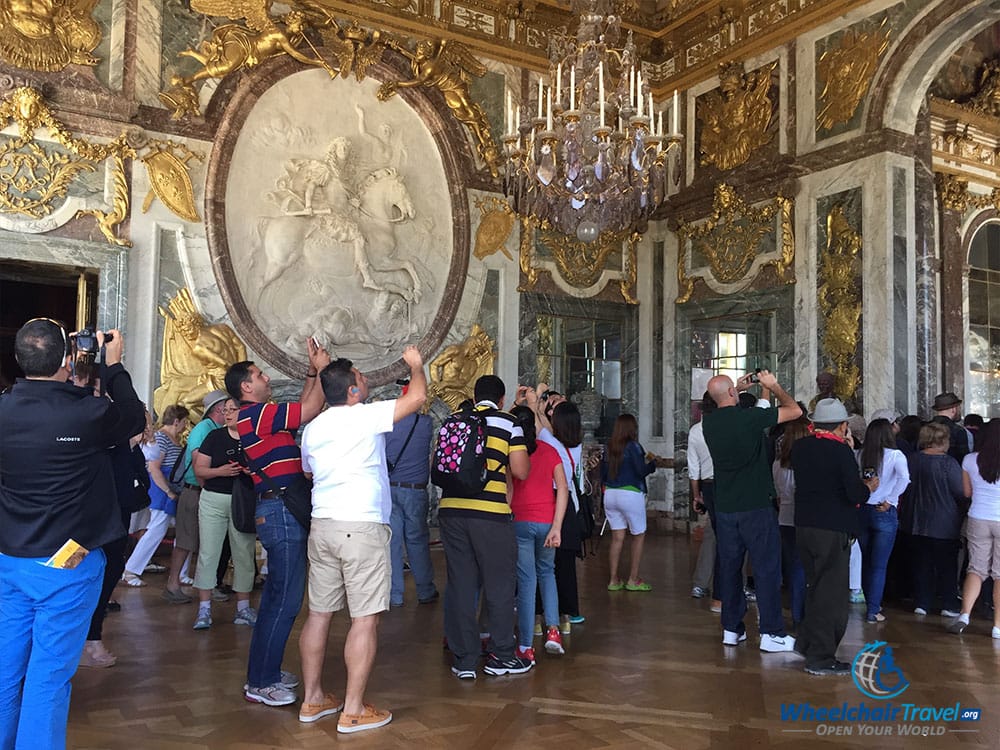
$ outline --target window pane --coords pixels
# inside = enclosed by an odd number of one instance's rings
[[[989,322],[989,302],[988,293],[989,285],[983,282],[969,280],[969,319],[970,325],[987,325]]]

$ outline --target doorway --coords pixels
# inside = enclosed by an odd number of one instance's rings
[[[93,325],[97,316],[98,273],[95,269],[34,263],[15,260],[0,260],[0,390],[4,390],[23,374],[14,357],[14,344],[16,333],[26,321],[36,317],[48,317],[63,323],[68,332],[76,331],[88,324]]]

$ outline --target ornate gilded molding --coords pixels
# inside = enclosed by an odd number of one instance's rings
[[[716,186],[712,213],[706,221],[700,224],[681,222],[678,229],[679,249],[677,273],[678,283],[678,304],[687,302],[693,293],[695,279],[699,277],[708,280],[704,273],[696,275],[689,274],[689,258],[696,252],[707,261],[708,267],[704,270],[725,287],[736,285],[743,289],[766,267],[773,266],[779,280],[785,283],[793,283],[794,243],[792,220],[792,200],[779,195],[765,204],[754,207],[747,204],[729,184],[722,183]],[[777,254],[760,264],[761,244],[768,235],[776,236]]]
[[[976,93],[967,101],[960,105],[969,111],[986,116],[996,118],[1000,117],[1000,58],[985,61],[983,69],[980,73]]]
[[[452,411],[457,410],[462,401],[473,398],[474,385],[480,376],[494,373],[495,351],[495,344],[483,328],[478,324],[474,324],[468,338],[461,343],[446,347],[429,365],[430,381],[428,389],[428,400],[438,398],[447,404]]]
[[[829,130],[839,123],[845,123],[851,120],[861,101],[868,92],[880,57],[887,48],[891,29],[887,28],[887,16],[875,31],[859,32],[853,27],[842,33],[839,46],[827,50],[820,56],[817,66],[818,81],[823,87],[820,98],[823,105],[817,114],[817,129]]]
[[[293,10],[281,16],[270,16],[271,0],[191,0],[191,10],[208,16],[245,20],[245,24],[230,23],[217,26],[209,39],[204,40],[197,50],[187,49],[178,54],[198,61],[202,68],[189,76],[173,76],[170,88],[159,95],[162,102],[171,110],[173,119],[199,114],[198,91],[193,84],[210,79],[221,79],[243,69],[251,68],[270,58],[287,55],[304,64],[324,68],[334,77],[339,72],[323,59],[305,34],[310,25],[334,35],[340,30],[329,11],[312,5]],[[298,49],[305,44],[315,56],[308,56]],[[347,43],[357,57],[353,44]]]
[[[504,245],[516,223],[516,217],[506,200],[494,197],[476,199],[475,204],[481,213],[481,221],[477,229],[473,254],[476,258],[481,260],[499,251],[510,260],[514,259]]]
[[[179,290],[165,308],[159,306],[159,311],[165,322],[164,329],[159,386],[154,390],[153,403],[155,412],[160,416],[168,405],[178,403],[184,405],[197,417],[203,413],[202,400],[207,393],[217,389],[225,390],[225,374],[230,365],[246,360],[246,346],[227,324],[209,324],[197,309],[190,291],[186,287]]]
[[[55,118],[38,90],[28,87],[21,87],[12,91],[0,105],[0,130],[13,121],[17,125],[18,135],[0,143],[0,185],[4,186],[0,199],[0,214],[17,214],[36,220],[48,217],[62,205],[72,182],[83,172],[94,172],[101,162],[109,159],[114,191],[111,210],[83,209],[76,212],[75,217],[92,215],[109,243],[131,247],[130,241],[117,237],[117,228],[129,211],[129,193],[125,170],[125,159],[136,156],[124,132],[109,143],[97,144],[75,137]],[[35,138],[37,130],[46,130],[62,151]]]
[[[968,190],[968,180],[964,180],[954,175],[938,172],[935,176],[935,186],[939,203],[946,209],[964,213],[969,207],[970,196]]]
[[[846,399],[853,399],[860,383],[860,370],[856,361],[861,317],[860,256],[863,238],[852,228],[844,214],[844,205],[838,202],[826,216],[827,242],[819,263],[820,284],[817,291],[819,305],[824,321],[824,331],[822,341],[823,352],[832,362],[836,382],[834,391]]]
[[[479,104],[473,101],[469,90],[470,74],[480,78],[488,70],[472,53],[466,45],[454,40],[420,40],[412,52],[394,39],[387,43],[409,60],[413,78],[406,81],[392,81],[384,83],[378,91],[378,98],[383,101],[394,95],[398,89],[425,86],[439,89],[455,118],[467,128],[475,140],[479,154],[495,178],[498,174],[501,163],[500,153],[492,134],[486,114]]]
[[[696,114],[702,125],[699,147],[701,165],[713,165],[722,170],[728,170],[746,163],[752,153],[772,140],[774,134],[768,131],[773,115],[773,103],[770,97],[773,72],[777,65],[777,61],[746,74],[742,63],[736,62],[721,65],[719,87],[698,100]]]
[[[99,45],[102,38],[101,29],[91,14],[98,0],[51,0],[36,2],[6,0],[0,2],[0,60],[24,69],[51,72],[62,70],[71,64],[94,66],[100,61],[90,53]]]
[[[592,243],[580,242],[577,238],[539,227],[537,220],[521,218],[522,228],[519,258],[523,281],[518,291],[530,291],[536,286],[540,270],[549,270],[557,284],[574,296],[582,298],[594,295],[603,288],[602,280],[617,280],[624,301],[629,304],[639,304],[636,295],[636,248],[641,235],[633,232],[604,232]],[[606,267],[608,257],[618,249],[622,253],[621,271],[611,271]],[[537,241],[552,254],[552,261],[539,262],[535,245]]]

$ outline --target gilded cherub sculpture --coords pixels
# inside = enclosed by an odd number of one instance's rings
[[[179,53],[197,61],[203,67],[189,77],[175,76],[171,79],[171,89],[160,94],[161,101],[173,110],[173,118],[178,118],[197,110],[197,93],[193,85],[199,81],[215,78],[222,78],[240,69],[254,67],[266,59],[285,54],[304,64],[325,68],[333,77],[338,73],[321,58],[304,55],[296,48],[305,41],[306,17],[301,11],[291,11],[281,17],[272,17],[269,12],[273,0],[191,0],[191,10],[211,16],[246,19],[246,26],[236,23],[224,24],[214,29],[210,38],[202,42],[198,50],[188,49]]]
[[[463,400],[473,398],[474,387],[476,380],[483,375],[492,374],[494,369],[494,345],[489,336],[479,324],[474,324],[468,338],[461,343],[446,347],[429,365],[430,381],[428,392],[428,403],[435,397],[440,399],[448,405],[451,410],[457,410]]]
[[[378,91],[378,98],[384,101],[391,97],[398,89],[422,86],[434,87],[441,91],[448,106],[458,121],[468,127],[476,140],[478,151],[493,175],[497,176],[500,162],[499,151],[491,133],[487,116],[480,105],[472,101],[469,88],[470,74],[480,77],[486,73],[486,68],[471,52],[465,44],[452,40],[437,41],[423,40],[417,43],[415,52],[411,52],[399,43],[390,41],[390,45],[410,60],[413,79],[408,81],[392,81],[384,83]]]
[[[224,324],[207,324],[196,308],[189,290],[183,287],[168,304],[168,309],[158,308],[165,321],[161,362],[161,384],[154,392],[154,410],[161,415],[166,406],[176,403],[186,406],[196,417],[202,415],[202,397],[212,390],[225,389],[225,374],[229,366],[237,362],[246,360],[246,349],[243,343],[229,326]]]
[[[71,64],[94,66],[100,61],[90,53],[100,44],[102,36],[100,27],[91,15],[98,0],[0,0],[0,59],[20,68],[52,72],[62,70]]]

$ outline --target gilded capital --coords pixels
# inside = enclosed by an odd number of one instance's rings
[[[968,181],[951,174],[941,173],[935,173],[935,184],[939,203],[945,209],[963,213],[968,209],[970,197],[968,190]]]

